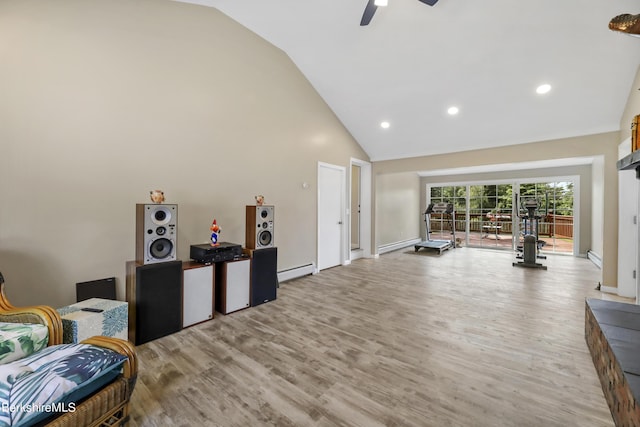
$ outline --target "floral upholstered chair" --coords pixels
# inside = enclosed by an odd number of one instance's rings
[[[0,426],[30,426],[34,425],[65,426],[107,426],[124,425],[128,422],[129,402],[135,385],[137,373],[137,361],[133,345],[129,342],[121,339],[98,336],[87,339],[78,344],[62,344],[62,323],[58,312],[49,306],[14,307],[8,300],[5,294],[4,278],[0,272]]]

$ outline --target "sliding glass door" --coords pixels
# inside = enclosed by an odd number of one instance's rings
[[[520,211],[522,215],[527,215],[527,210],[523,207],[524,201],[531,200],[538,207],[534,214],[539,217],[537,230],[538,238],[542,245],[541,251],[546,252],[572,253],[574,245],[574,183],[569,181],[537,182],[521,183],[519,191],[521,203]]]
[[[454,204],[456,237],[468,246],[498,249],[515,250],[522,243],[523,235],[531,230],[525,230],[525,225],[531,225],[528,215],[532,214],[542,252],[576,254],[574,238],[574,202],[574,189],[577,177],[552,180],[539,179],[526,181],[471,183],[457,183],[453,185],[427,185],[427,203],[445,202]],[[451,228],[445,225],[443,219],[434,215],[431,220],[432,239],[450,239]]]
[[[445,214],[430,214],[430,227],[431,233],[430,238],[436,240],[451,240],[453,227],[455,227],[455,235],[456,239],[466,240],[466,236],[467,196],[467,186],[444,186],[440,187],[432,187],[428,197],[429,203],[441,203],[439,202],[451,203],[455,206],[453,215]]]
[[[483,184],[483,185],[469,185],[469,195],[470,229],[474,232],[470,236],[470,245],[476,246],[508,249],[512,249],[512,220],[513,184]]]

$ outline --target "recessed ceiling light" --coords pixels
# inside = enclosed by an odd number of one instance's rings
[[[551,89],[551,85],[547,84],[543,84],[539,86],[538,86],[536,90],[537,93],[540,94],[544,94],[548,93]]]
[[[388,0],[375,0],[374,3],[377,6],[383,6],[383,7],[388,5]]]
[[[449,115],[455,115],[459,113],[459,108],[455,106],[450,106],[447,111]]]
[[[388,121],[384,121],[380,123],[380,126],[385,129],[386,129],[390,127],[390,123]]]

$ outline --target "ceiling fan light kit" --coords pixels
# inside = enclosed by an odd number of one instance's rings
[[[379,6],[387,6],[389,0],[368,0],[368,1],[361,19],[360,26],[365,26],[369,24]],[[434,6],[439,0],[417,0],[430,6]]]

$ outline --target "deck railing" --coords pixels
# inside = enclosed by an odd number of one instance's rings
[[[541,236],[568,238],[573,238],[573,216],[549,214],[539,222],[538,234]],[[505,215],[494,222],[491,217],[480,214],[470,214],[469,229],[470,232],[481,232],[486,231],[487,226],[494,225],[499,226],[500,233],[512,233],[513,229],[511,220],[509,220],[510,216]],[[438,231],[451,230],[451,218],[447,215],[440,215],[432,214],[429,228],[433,231]],[[463,212],[455,212],[455,228],[456,232],[466,232],[466,214]]]

